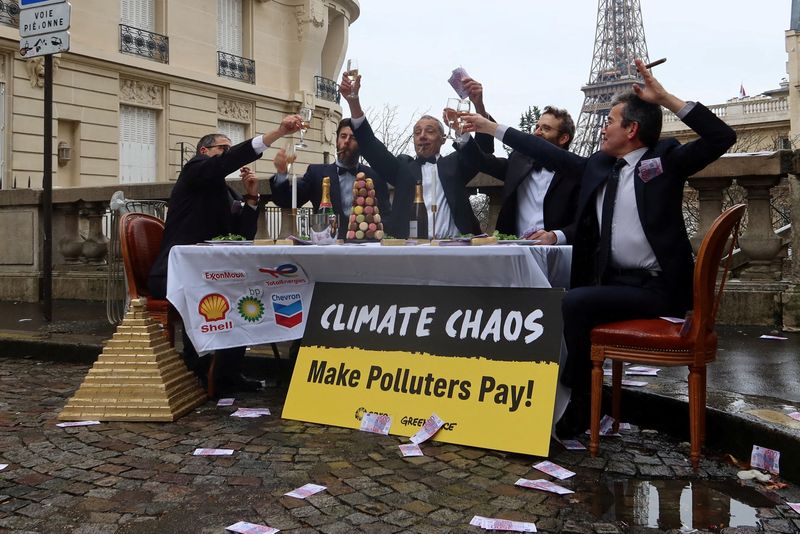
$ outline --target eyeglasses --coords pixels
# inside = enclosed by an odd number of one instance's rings
[[[214,144],[216,145],[211,145],[205,148],[211,149],[209,148],[221,148],[223,154],[228,152],[230,150],[231,146],[232,145],[226,144]]]

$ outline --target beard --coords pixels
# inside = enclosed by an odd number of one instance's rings
[[[357,166],[360,156],[359,150],[350,150],[345,148],[337,152],[337,157],[342,164],[348,168],[352,168]]]

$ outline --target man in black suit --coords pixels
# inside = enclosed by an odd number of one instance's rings
[[[322,192],[322,179],[326,176],[330,177],[330,199],[334,210],[339,216],[339,238],[344,240],[347,230],[347,221],[351,211],[353,198],[353,185],[358,172],[364,172],[367,177],[372,178],[375,187],[377,203],[385,227],[391,225],[391,208],[388,186],[373,169],[359,163],[360,155],[358,143],[354,136],[350,119],[344,119],[339,122],[337,129],[337,158],[335,164],[315,164],[309,165],[304,176],[297,180],[297,205],[301,206],[310,200],[315,211],[319,209]],[[288,162],[285,149],[280,149],[274,160],[277,174],[270,178],[270,184],[273,202],[280,207],[287,208],[291,207],[291,181],[288,176]]]
[[[409,234],[409,225],[417,180],[422,182],[424,199],[429,215],[429,227],[430,237],[443,238],[463,234],[479,234],[483,231],[472,209],[466,185],[477,173],[477,166],[469,162],[457,153],[441,156],[440,149],[446,139],[442,122],[429,115],[422,116],[414,126],[413,136],[416,159],[406,155],[395,156],[375,136],[365,116],[358,97],[361,81],[360,74],[353,84],[344,75],[339,90],[349,104],[354,132],[364,157],[395,189],[392,205],[392,223],[386,232],[397,238],[406,238]],[[437,207],[436,226],[434,230],[432,210],[434,203]]]
[[[477,115],[467,118],[467,127],[500,136],[504,143],[560,170],[582,175],[572,262],[571,287],[562,304],[564,334],[568,355],[561,382],[572,389],[570,406],[556,428],[561,437],[579,432],[588,427],[590,382],[590,333],[595,325],[621,320],[667,316],[681,316],[691,307],[693,266],[692,251],[685,228],[682,211],[683,190],[687,177],[698,172],[719,157],[736,142],[736,133],[701,103],[685,102],[666,91],[639,59],[635,62],[645,85],[633,84],[633,91],[616,96],[603,131],[601,150],[586,159],[560,149],[533,136],[497,125]],[[661,140],[662,106],[675,113],[700,136],[698,140],[681,145],[673,138]]]
[[[264,150],[281,137],[300,130],[301,119],[297,114],[284,117],[277,129],[233,146],[229,138],[219,133],[207,134],[198,141],[195,156],[185,164],[170,195],[164,233],[159,254],[149,274],[148,285],[154,297],[165,298],[167,290],[167,272],[169,252],[174,245],[196,244],[223,234],[237,233],[248,239],[254,239],[259,213],[258,182],[254,173],[245,165],[260,158]],[[220,367],[217,376],[220,392],[225,393],[240,390],[251,390],[260,388],[260,382],[247,379],[240,374],[240,368],[245,352],[245,346],[217,351]],[[207,357],[201,360],[185,332],[183,357],[190,369],[205,381]],[[225,177],[240,168],[242,183],[246,194],[242,196],[227,185]]]
[[[488,143],[494,140],[486,133],[477,133],[475,140],[471,139],[459,149],[463,156],[476,163],[480,171],[495,177],[503,181],[503,202],[496,224],[496,229],[501,233],[514,235],[527,239],[537,239],[543,244],[566,244],[571,242],[574,232],[574,223],[581,175],[553,171],[534,159],[517,150],[512,151],[507,158],[498,158],[481,150],[477,141],[488,136]],[[539,117],[533,134],[567,151],[575,133],[574,121],[566,110],[547,106]],[[484,117],[491,118],[487,113],[481,113]]]

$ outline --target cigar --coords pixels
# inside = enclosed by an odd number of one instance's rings
[[[666,58],[662,58],[645,65],[645,68],[650,69],[661,64],[665,63],[667,59]]]

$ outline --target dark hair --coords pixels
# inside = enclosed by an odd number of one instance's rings
[[[575,124],[569,112],[565,109],[552,106],[546,106],[540,115],[550,114],[560,121],[559,134],[566,134],[570,137],[563,148],[568,149],[575,134]]]
[[[197,143],[196,148],[196,154],[200,155],[200,148],[207,148],[216,144],[218,138],[222,137],[230,141],[230,140],[226,135],[219,133],[213,133],[204,135]]]
[[[435,122],[442,137],[445,137],[445,132],[444,127],[441,121],[435,117],[428,115],[422,115],[415,124],[415,126],[422,120],[431,120]]]
[[[638,137],[643,144],[649,147],[653,147],[658,141],[661,135],[662,123],[662,112],[661,107],[657,104],[646,102],[639,97],[631,90],[617,94],[613,99],[611,105],[613,107],[619,104],[623,104],[621,125],[626,128],[630,123],[635,122],[639,124]]]
[[[354,133],[354,129],[350,118],[345,118],[340,121],[339,121],[336,132],[337,139],[342,129],[346,127],[350,128]]]

